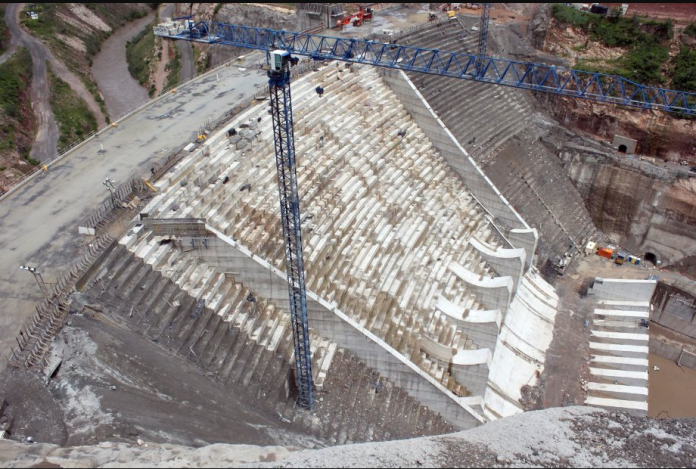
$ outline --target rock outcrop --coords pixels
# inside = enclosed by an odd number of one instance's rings
[[[182,467],[356,467],[564,467],[676,467],[693,466],[696,456],[696,421],[692,419],[673,419],[657,420],[633,417],[619,413],[608,413],[585,407],[568,407],[527,413],[497,421],[470,431],[444,436],[401,441],[342,446],[325,449],[294,452],[289,448],[218,444],[197,448],[169,445],[154,445],[140,440],[131,444],[104,443],[100,445],[66,448],[48,444],[27,444],[0,440],[0,462],[6,467],[46,467],[51,464],[67,467],[83,464],[93,467],[117,466]]]

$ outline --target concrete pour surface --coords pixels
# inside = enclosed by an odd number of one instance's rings
[[[18,268],[23,264],[37,267],[47,283],[54,282],[64,270],[68,269],[88,239],[78,234],[78,223],[104,201],[108,194],[102,182],[107,177],[121,184],[138,175],[149,176],[150,164],[195,138],[198,128],[209,118],[216,119],[237,105],[252,100],[255,86],[267,80],[260,70],[226,67],[217,72],[201,77],[132,115],[74,151],[58,163],[0,202],[0,264],[4,267],[0,273],[0,339],[0,371],[6,368],[10,349],[20,329],[34,312],[34,306],[41,298],[40,290],[31,273]],[[99,153],[102,145],[106,153]]]

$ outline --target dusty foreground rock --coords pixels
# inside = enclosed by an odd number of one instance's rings
[[[638,418],[619,413],[610,413],[584,407],[568,407],[532,412],[498,421],[470,431],[445,436],[368,444],[342,446],[319,450],[294,451],[290,448],[216,444],[198,448],[169,445],[158,445],[140,441],[129,444],[103,443],[99,445],[64,448],[47,444],[27,444],[0,440],[0,464],[7,467],[26,467],[48,463],[66,467],[225,467],[236,466],[259,467],[421,467],[489,466],[500,467],[540,466],[546,467],[693,467],[696,462],[696,419],[657,420]]]

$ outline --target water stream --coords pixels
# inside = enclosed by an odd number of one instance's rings
[[[148,24],[154,19],[154,12],[144,17],[131,22],[119,29],[109,38],[104,43],[100,51],[93,59],[92,72],[106,103],[107,110],[112,121],[119,116],[132,110],[148,99],[148,90],[139,84],[129,73],[126,58],[126,43],[136,35]]]

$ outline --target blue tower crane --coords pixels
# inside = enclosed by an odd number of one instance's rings
[[[294,341],[295,363],[295,377],[299,395],[298,400],[300,406],[310,410],[313,405],[313,390],[309,333],[303,259],[300,214],[300,205],[297,182],[293,121],[290,84],[290,67],[300,61],[288,52],[281,50],[270,51],[269,89],[279,189],[280,211],[285,247],[285,256],[291,319]]]
[[[431,74],[543,92],[619,105],[696,115],[696,94],[639,84],[618,76],[490,57],[486,56],[489,4],[483,11],[478,54],[457,53],[356,39],[346,39],[307,33],[290,32],[203,21],[196,23],[186,17],[182,23],[172,23],[155,26],[154,31],[157,36],[213,44],[222,44],[265,51],[270,59],[269,83],[277,168],[291,319],[294,337],[295,374],[300,406],[311,410],[313,403],[313,389],[302,246],[290,86],[290,67],[298,61],[297,56],[305,56],[317,60],[337,60],[407,71]]]

